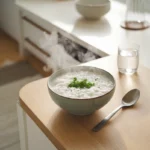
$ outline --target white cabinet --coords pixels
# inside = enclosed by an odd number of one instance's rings
[[[56,148],[47,137],[43,133],[33,121],[23,110],[18,103],[17,106],[18,118],[19,128],[20,138],[21,150],[57,150]]]
[[[43,50],[41,48],[37,47],[37,45],[33,43],[30,39],[26,39],[25,41],[24,39],[24,46],[26,50],[27,50],[39,59],[44,63],[46,63],[47,59],[50,55]]]
[[[24,32],[23,37],[24,39],[28,38],[28,39],[32,40],[33,44],[34,42],[39,48],[40,46],[40,40],[43,36],[43,32],[45,32],[45,30],[43,30],[38,26],[33,25],[35,24],[30,24],[32,23],[28,21],[31,21],[26,18],[24,18],[23,21],[23,34]],[[49,33],[50,35],[50,32]]]
[[[27,50],[39,59],[44,63],[46,63],[48,57],[50,57],[50,54],[48,52],[41,48],[40,43],[40,39],[43,38],[44,34],[44,32],[49,35],[51,35],[51,31],[49,27],[49,29],[47,29],[44,27],[43,26],[43,22],[42,25],[38,23],[43,21],[41,20],[36,18],[34,19],[30,19],[35,17],[32,16],[32,14],[29,18],[28,16],[30,15],[24,16],[23,14],[21,18],[23,34],[22,35],[22,41],[23,41],[22,43],[23,51],[25,51]]]

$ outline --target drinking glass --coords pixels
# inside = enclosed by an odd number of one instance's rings
[[[149,21],[148,23],[145,19],[145,9],[144,11],[145,0],[126,0],[126,8],[127,6],[126,10],[125,19],[121,24],[121,28],[122,27],[126,29],[138,30],[148,28],[149,26]]]
[[[127,44],[121,44],[118,48],[118,60],[117,65],[118,63],[118,68],[119,72],[123,73],[124,74],[133,74],[137,71],[139,63],[139,50],[140,46],[137,44],[133,43],[129,43]]]

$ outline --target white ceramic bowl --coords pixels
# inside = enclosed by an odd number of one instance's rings
[[[51,96],[53,101],[59,106],[64,109],[68,111],[69,113],[77,115],[86,115],[90,114],[99,109],[108,103],[113,95],[113,94],[115,90],[115,81],[112,75],[106,71],[98,68],[87,66],[75,66],[77,67],[73,67],[60,70],[54,73],[49,77],[48,82],[48,86],[49,92]],[[113,82],[113,88],[105,94],[103,95],[91,98],[82,98],[78,99],[63,96],[58,93],[57,93],[54,91],[52,89],[55,79],[64,74],[69,72],[73,72],[73,71],[77,72],[82,71],[91,71],[96,73],[105,75],[109,80]]]
[[[87,19],[98,19],[105,15],[108,11],[109,13],[110,7],[110,1],[108,0],[80,0],[76,2],[76,8],[79,13],[84,17]]]

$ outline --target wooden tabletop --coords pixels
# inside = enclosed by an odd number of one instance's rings
[[[109,103],[101,109],[91,115],[87,116],[75,116],[68,113],[57,106],[51,99],[48,92],[47,85],[47,78],[43,79],[30,83],[21,89],[20,94],[20,103],[25,112],[30,116],[37,125],[59,150],[150,150],[150,92],[149,88],[150,84],[150,71],[146,68],[140,66],[138,72],[131,76],[118,73],[116,62],[116,57],[110,56],[101,59],[90,62],[83,65],[95,66],[106,70],[111,73],[114,77],[116,81],[116,89],[113,97]],[[134,88],[138,88],[141,92],[141,95],[139,101],[133,108],[123,109],[114,117],[111,120],[103,129],[96,133],[91,131],[91,128],[101,120],[121,103],[121,99],[125,93]]]

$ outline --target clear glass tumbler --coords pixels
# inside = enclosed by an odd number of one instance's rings
[[[123,44],[119,46],[118,51],[118,60],[117,65],[118,63],[118,68],[119,72],[123,73],[124,74],[133,74],[137,71],[139,63],[139,50],[140,46],[134,43],[129,43],[127,44]]]
[[[126,8],[127,6],[125,18],[123,22],[121,24],[122,27],[126,29],[137,30],[144,29],[149,27],[149,23],[150,22],[146,21],[145,16],[145,10],[144,5],[146,4],[145,1],[146,0],[126,0]]]

